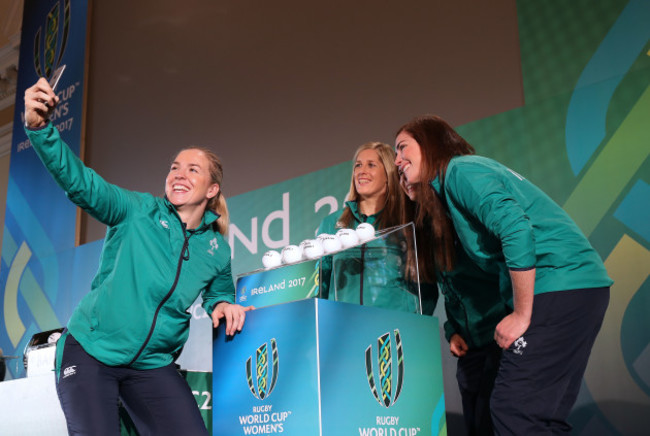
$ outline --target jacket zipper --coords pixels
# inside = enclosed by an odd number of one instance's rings
[[[180,276],[183,261],[189,260],[189,251],[187,256],[185,254],[189,246],[189,238],[186,234],[186,224],[182,222],[182,228],[184,239],[183,246],[179,258],[175,278],[173,283],[169,291],[157,306],[149,332],[144,342],[132,360],[126,366],[130,366],[137,360],[144,350],[153,335],[159,313],[163,306],[169,299],[177,286]],[[193,231],[190,236],[193,234]]]

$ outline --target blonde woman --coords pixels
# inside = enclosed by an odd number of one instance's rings
[[[197,148],[183,149],[173,160],[165,182],[165,198],[130,191],[108,183],[81,162],[66,145],[48,119],[59,100],[45,79],[41,79],[25,92],[25,127],[33,148],[53,177],[74,203],[108,226],[98,272],[88,293],[75,309],[57,345],[56,369],[57,390],[70,435],[119,435],[118,399],[122,401],[140,434],[173,435],[207,435],[207,431],[190,388],[177,372],[174,361],[188,337],[190,316],[186,311],[200,294],[203,299],[203,306],[212,319],[215,327],[224,319],[227,335],[233,335],[242,328],[248,308],[235,305],[229,247],[223,236],[228,227],[226,203],[221,190],[223,171],[218,158],[208,150]]]
[[[391,308],[403,304],[413,305],[413,296],[404,291],[404,266],[401,262],[401,254],[398,249],[382,241],[378,241],[351,252],[345,252],[332,256],[325,256],[322,260],[320,283],[320,297],[361,304]],[[346,228],[355,229],[360,223],[371,223],[377,231],[401,224],[401,215],[404,202],[404,195],[400,188],[398,175],[394,162],[395,155],[391,146],[378,142],[369,142],[359,147],[354,154],[350,189],[343,209],[332,214],[324,219],[319,228],[318,234],[334,234],[340,229]],[[335,282],[332,275],[333,267],[336,271]]]

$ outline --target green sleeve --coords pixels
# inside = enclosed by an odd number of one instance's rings
[[[477,163],[459,163],[448,168],[445,181],[445,192],[448,197],[448,201],[453,203],[461,213],[469,215],[470,226],[473,219],[478,220],[488,231],[499,239],[506,264],[510,269],[529,269],[535,266],[536,261],[535,248],[535,242],[532,225],[511,187],[505,185],[510,184],[503,174],[488,166]]]
[[[225,259],[227,255],[227,260],[223,268],[217,273],[210,286],[202,292],[202,306],[210,316],[214,308],[218,303],[222,302],[235,303],[235,290],[233,282],[230,257],[231,253],[229,246],[225,241],[219,241],[219,247],[228,247],[223,254]]]
[[[448,342],[450,342],[450,338],[457,332],[452,323],[449,320],[445,321],[444,326],[445,337]]]
[[[91,169],[85,166],[82,162],[62,140],[57,129],[49,123],[41,129],[25,129],[33,148],[58,185],[63,189],[70,200],[101,222],[108,225],[114,225],[122,221],[126,216],[131,205],[139,202],[137,194],[118,187],[107,182]]]

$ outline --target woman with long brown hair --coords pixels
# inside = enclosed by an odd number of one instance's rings
[[[438,281],[443,298],[446,317],[444,324],[444,333],[449,345],[450,352],[457,360],[456,378],[461,396],[465,427],[469,436],[493,435],[493,428],[489,402],[498,368],[501,350],[493,339],[493,332],[499,321],[508,314],[507,307],[501,302],[498,282],[489,280],[470,262],[459,262],[453,271],[436,273],[435,252],[436,245],[431,243],[433,231],[428,217],[416,219],[420,212],[421,204],[417,202],[416,187],[408,182],[404,174],[400,172],[400,183],[408,198],[405,205],[405,221],[416,221],[415,231],[417,236],[417,258],[421,281],[420,288],[424,291]],[[464,289],[462,298],[455,289]]]
[[[498,321],[491,337],[503,351],[490,403],[496,434],[535,434],[568,433],[571,427],[566,420],[577,396],[593,343],[600,328],[609,299],[609,288],[612,283],[598,254],[570,217],[550,198],[521,175],[491,159],[474,155],[474,149],[446,122],[438,116],[417,117],[399,129],[395,140],[396,164],[416,190],[416,199],[419,203],[418,221],[432,227],[436,258],[435,265],[441,287],[462,302],[467,295],[473,295],[472,303],[480,302],[489,310],[469,323],[488,326],[504,304],[510,312]],[[479,291],[495,287],[500,290],[500,301],[495,301],[490,291],[481,301]],[[456,285],[448,287],[445,279],[455,275]]]

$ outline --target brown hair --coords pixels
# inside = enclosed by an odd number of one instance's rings
[[[395,153],[392,147],[387,144],[379,142],[369,142],[360,146],[356,151],[353,158],[353,163],[356,161],[360,153],[369,149],[376,151],[383,166],[387,179],[386,202],[374,225],[377,229],[381,229],[395,226],[400,224],[400,215],[404,200],[404,196],[399,185],[399,178],[395,164]],[[337,226],[346,227],[350,227],[353,217],[351,210],[346,207],[337,223]],[[356,190],[353,171],[351,178],[350,188],[346,198],[349,201],[359,201],[359,195]]]
[[[430,225],[417,225],[416,218],[418,213],[419,203],[413,201],[405,195],[404,203],[404,207],[402,211],[402,223],[414,222],[415,242],[411,232],[406,230],[405,234],[407,243],[406,276],[410,281],[415,281],[416,273],[419,273],[419,278],[421,283],[435,283],[436,278],[435,263],[435,245],[431,243],[432,239],[432,229]],[[417,268],[416,270],[415,253],[417,253]],[[400,173],[400,180],[404,175]]]
[[[219,191],[216,196],[210,199],[207,204],[206,209],[208,209],[219,215],[219,219],[215,223],[216,230],[224,236],[228,234],[229,222],[229,214],[225,197],[222,190],[223,168],[220,158],[213,152],[207,148],[196,146],[191,146],[179,151],[176,156],[181,152],[187,150],[197,150],[202,152],[210,163],[209,172],[212,183],[219,185]]]
[[[448,163],[455,156],[475,154],[474,148],[466,141],[443,119],[434,115],[428,115],[415,118],[398,129],[396,136],[404,132],[411,136],[420,147],[421,154],[420,173],[420,182],[414,185],[418,205],[416,209],[416,227],[422,227],[428,224],[432,229],[432,240],[436,269],[440,271],[449,271],[453,268],[455,255],[454,248],[455,232],[450,218],[447,213],[446,202],[430,187],[430,182],[438,176],[443,185]]]

